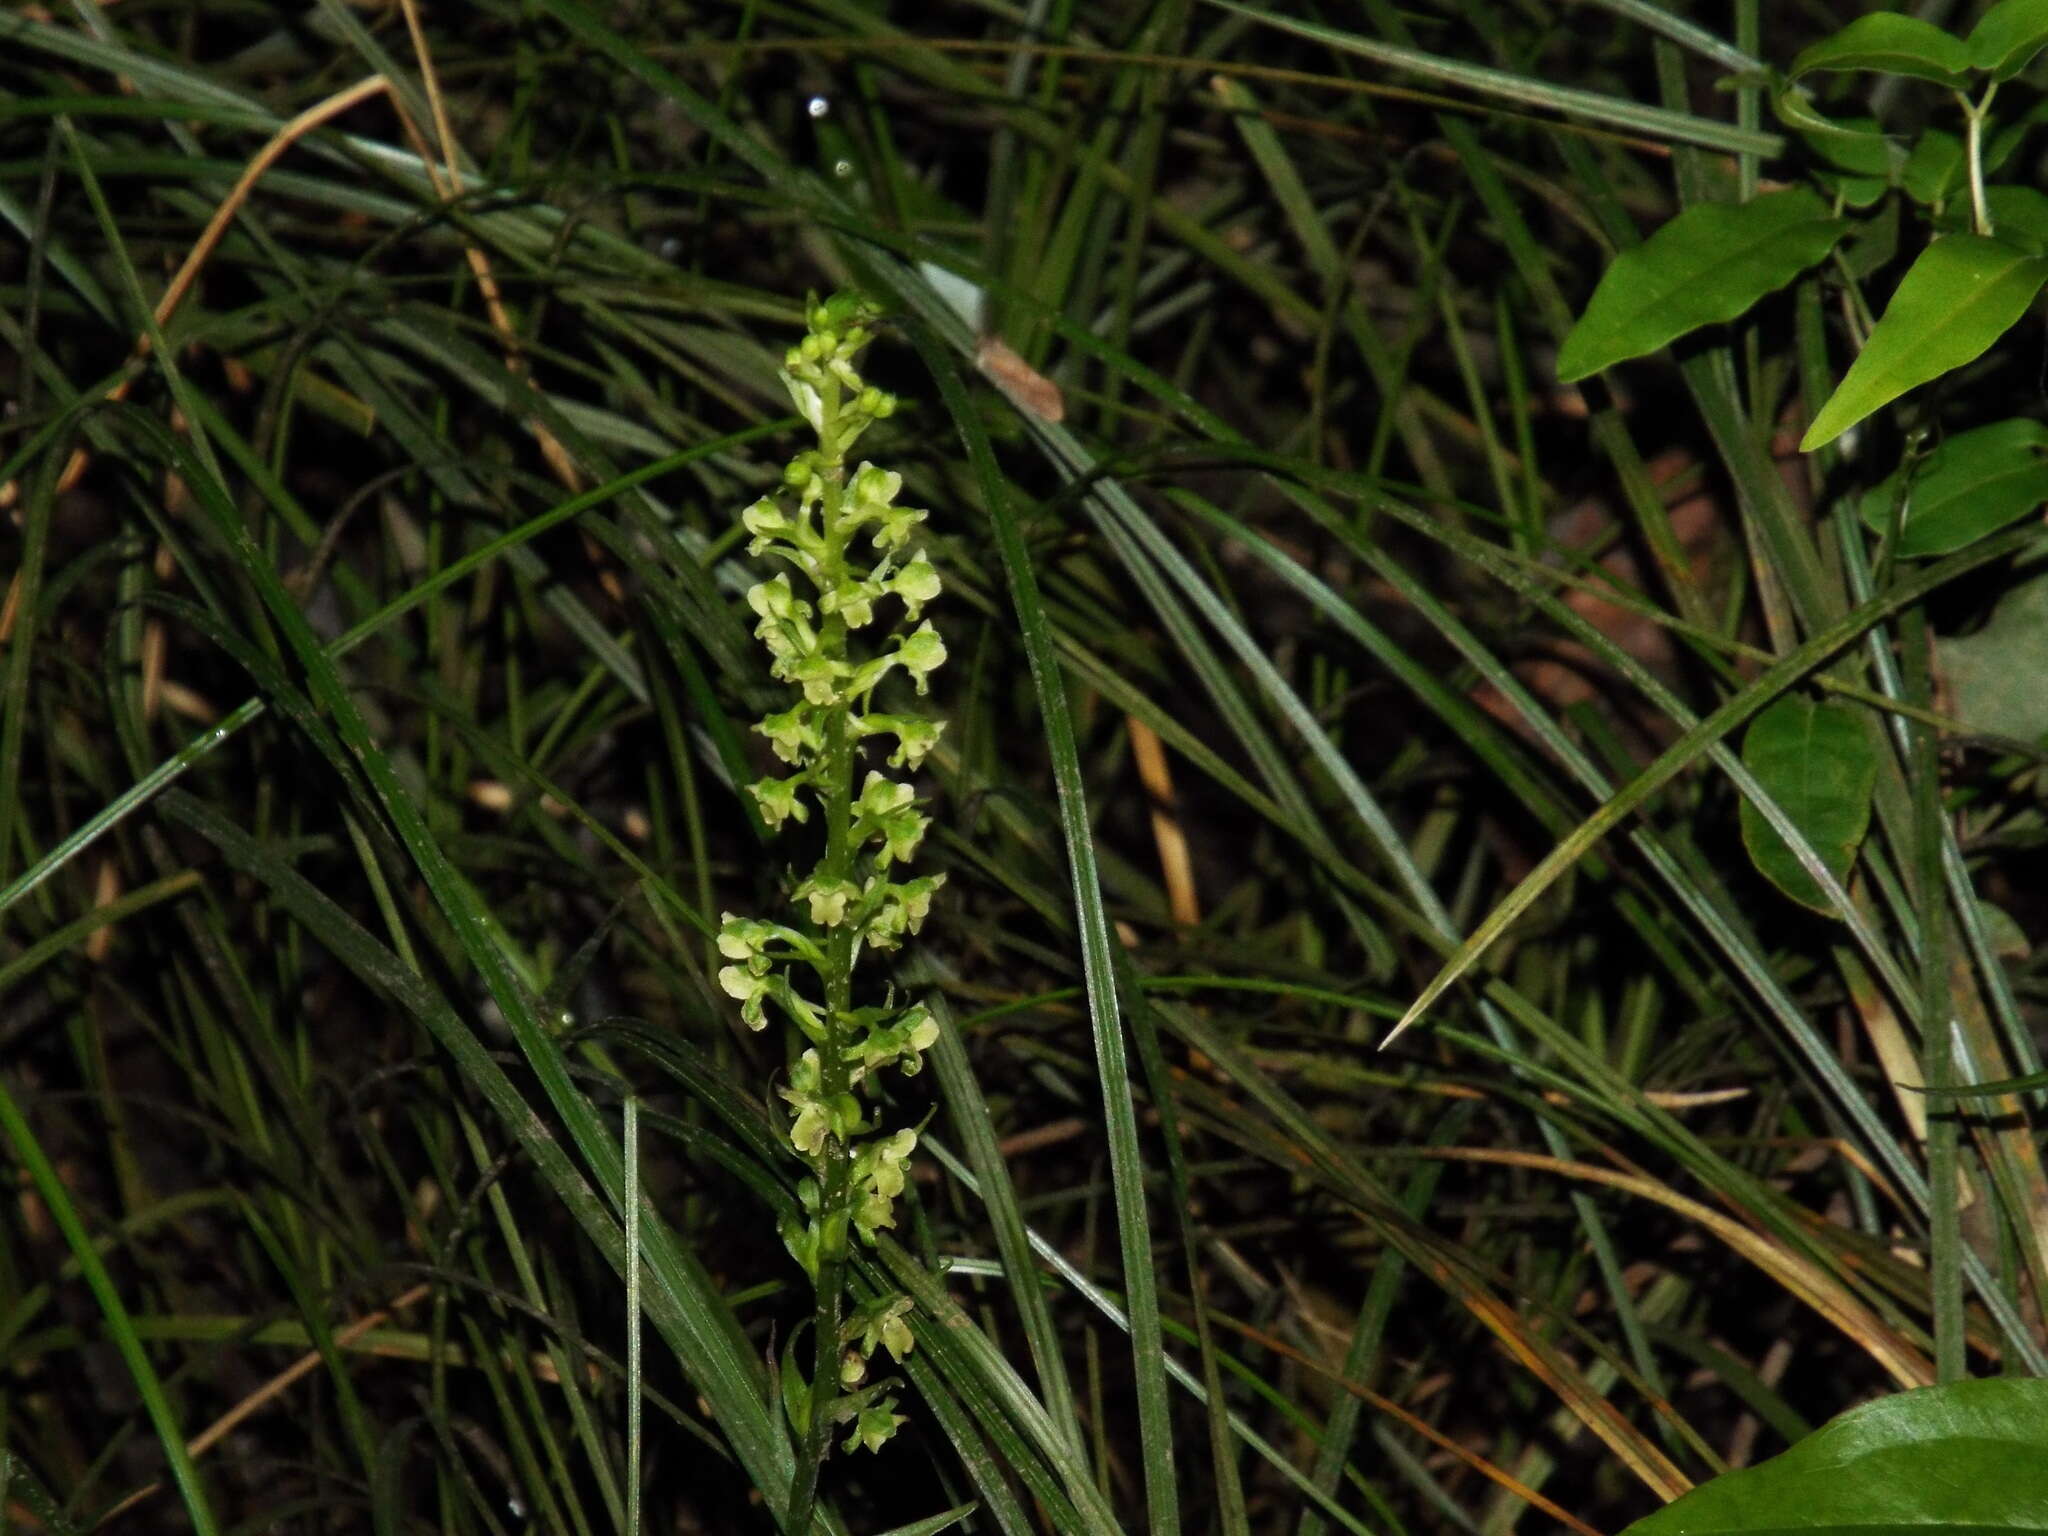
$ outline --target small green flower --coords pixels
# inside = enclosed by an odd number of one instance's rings
[[[740,1001],[742,1018],[748,1027],[757,1031],[765,1027],[764,1001],[772,993],[773,983],[771,978],[761,975],[742,965],[727,965],[718,972],[720,987],[729,995]]]
[[[873,605],[887,590],[882,582],[848,579],[820,596],[819,611],[826,614],[838,613],[850,628],[859,629],[871,623],[874,616]]]
[[[854,1181],[860,1193],[852,1221],[864,1239],[872,1244],[878,1231],[894,1227],[894,1202],[905,1187],[908,1159],[916,1144],[916,1132],[906,1128],[882,1141],[869,1143],[857,1154],[853,1171]]]
[[[874,947],[885,950],[897,947],[905,935],[916,935],[929,912],[933,897],[943,881],[943,876],[928,876],[901,883],[880,882],[878,878],[869,881],[870,893],[879,886],[880,898],[865,926],[864,937]]]
[[[765,717],[755,726],[755,730],[768,738],[778,757],[787,763],[798,763],[822,750],[823,743],[817,731],[815,706],[799,703],[788,710]]]
[[[917,1133],[905,1127],[883,1141],[872,1143],[862,1149],[855,1162],[855,1178],[864,1181],[877,1196],[891,1200],[901,1193],[905,1185],[907,1162],[916,1145]]]
[[[914,621],[919,618],[924,604],[938,597],[943,589],[935,568],[926,561],[921,549],[910,563],[900,568],[883,583],[887,590],[905,603],[907,618]]]
[[[887,1031],[888,1042],[892,1050],[890,1059],[899,1063],[904,1076],[915,1076],[922,1068],[922,1052],[930,1047],[938,1037],[938,1024],[922,1004],[916,1004],[903,1012]]]
[[[845,518],[846,527],[856,528],[872,523],[871,543],[877,551],[886,554],[901,548],[917,525],[926,519],[927,513],[923,509],[895,506],[894,501],[902,486],[902,475],[865,463],[855,472],[846,494],[852,510]]]
[[[912,676],[920,696],[927,691],[929,674],[945,662],[947,654],[943,641],[928,620],[899,644],[896,655],[898,661]]]
[[[762,497],[742,512],[742,524],[753,537],[749,546],[749,553],[755,555],[763,554],[778,537],[784,537],[791,531],[793,526],[784,512],[771,498]]]
[[[856,808],[861,816],[879,821],[896,811],[911,804],[914,797],[911,785],[891,781],[879,772],[870,770],[862,789]]]
[[[910,1297],[898,1294],[878,1298],[859,1309],[846,1325],[842,1336],[856,1346],[854,1352],[864,1358],[871,1357],[878,1347],[885,1348],[893,1360],[900,1362],[914,1348],[914,1338],[905,1319],[914,1306]]]
[[[813,706],[836,706],[846,701],[842,683],[853,671],[849,663],[814,650],[800,659],[782,675],[803,688],[806,701]]]
[[[865,1241],[872,1245],[880,1231],[894,1228],[894,1202],[869,1190],[858,1193],[852,1216],[853,1225]]]
[[[860,1447],[876,1452],[893,1437],[898,1427],[908,1421],[906,1417],[893,1412],[894,1397],[884,1397],[874,1406],[862,1409],[856,1418],[854,1430],[843,1443],[842,1448],[848,1452]]]
[[[778,573],[771,578],[755,585],[747,594],[749,605],[761,619],[788,620],[808,620],[812,612],[810,604],[796,597],[786,574]]]
[[[785,819],[793,818],[800,823],[808,820],[809,810],[797,797],[797,790],[808,781],[808,774],[797,774],[783,779],[767,778],[749,786],[749,792],[755,799],[765,820],[771,828],[779,828]]]
[[[855,525],[893,503],[903,484],[901,473],[880,468],[864,461],[853,474],[847,492],[852,508],[848,518],[850,524]]]
[[[879,826],[884,845],[874,856],[877,868],[886,868],[891,862],[902,862],[914,857],[929,820],[911,809],[891,813]]]
[[[777,1092],[790,1105],[795,1115],[789,1133],[792,1143],[798,1151],[808,1156],[815,1156],[822,1150],[825,1138],[834,1123],[831,1107],[819,1093],[821,1071],[818,1051],[814,1048],[805,1051],[796,1067],[792,1069],[789,1084]]]
[[[827,881],[814,877],[801,883],[794,893],[794,899],[808,899],[811,921],[821,927],[834,927],[846,920],[847,904],[861,895],[860,889],[848,880]]]
[[[863,735],[892,734],[898,738],[898,749],[887,759],[890,766],[915,770],[936,745],[944,725],[919,716],[872,713],[861,717],[857,727]]]
[[[728,911],[721,914],[721,926],[717,939],[717,947],[727,959],[747,962],[749,970],[756,975],[765,973],[769,963],[765,954],[765,947],[778,931],[776,926],[760,920],[742,918]]]

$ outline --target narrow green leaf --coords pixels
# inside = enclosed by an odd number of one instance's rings
[[[2019,319],[2048,278],[2048,259],[2033,257],[2003,241],[1960,233],[1935,240],[1915,262],[1845,378],[1822,408],[1799,446],[1807,453],[1822,446],[1904,392],[1974,360]]]
[[[1101,1084],[1119,1247],[1131,1318],[1141,1456],[1150,1530],[1170,1536],[1181,1529],[1171,1423],[1163,1374],[1156,1368],[1164,1353],[1154,1255],[1144,1183],[1145,1162],[1138,1138],[1135,1093],[1113,978],[1112,942],[1099,878],[1076,739],[1056,652],[1031,557],[988,442],[950,359],[936,338],[920,325],[910,332],[954,420],[981,488],[1037,693],[1056,789]],[[1073,1488],[1077,1503],[1087,1489]]]
[[[1923,79],[1946,85],[1958,85],[1970,69],[1973,49],[1954,36],[1917,17],[1897,12],[1875,12],[1854,20],[1830,36],[1806,48],[1794,60],[1789,74],[1792,80],[1814,71],[1866,71]]]
[[[165,1388],[136,1330],[134,1321],[67,1187],[10,1091],[0,1082],[0,1132],[63,1237],[99,1309],[106,1336],[126,1368],[132,1387],[157,1435],[173,1481],[183,1499],[186,1516],[197,1536],[213,1536],[219,1530],[184,1434]]]
[[[2029,418],[2016,418],[1955,435],[1927,455],[1908,488],[1902,486],[1902,469],[1864,495],[1859,508],[1864,523],[1879,535],[1886,532],[1903,488],[1907,494],[1895,553],[1909,558],[1947,554],[2018,520],[2048,501],[2048,425]]]
[[[2019,1077],[2004,1079],[1993,1082],[1955,1087],[1932,1087],[1909,1083],[1899,1083],[1895,1085],[1903,1090],[1938,1099],[1994,1097],[2040,1089],[2048,1086],[2048,1070]]]
[[[1210,5],[1390,68],[1409,70],[1424,78],[1681,143],[1691,143],[1730,153],[1755,153],[1773,157],[1784,145],[1776,136],[1721,123],[1707,117],[1646,106],[1618,97],[1561,87],[1543,79],[1465,63],[1420,50],[1384,43],[1322,24],[1226,0],[1209,0]]]
[[[1730,320],[1825,256],[1851,226],[1831,216],[1818,195],[1804,188],[1763,195],[1744,205],[1698,204],[1681,212],[1640,245],[1621,254],[1602,277],[1584,313],[1565,340],[1558,361],[1558,378],[1570,383],[1623,360],[1647,353],[1702,325]]]
[[[937,1536],[965,1519],[979,1507],[971,1502],[912,1523],[895,1528],[883,1536]]]
[[[1881,1533],[1936,1530],[1985,1536],[1993,1532],[2048,1531],[2048,1381],[2002,1377],[1918,1389],[1881,1398],[1843,1414],[1788,1451],[1760,1465],[1723,1475],[1627,1528],[1626,1536],[1685,1536],[1800,1531]]]
[[[930,1055],[948,1112],[973,1167],[999,1255],[1010,1275],[1032,1274],[1034,1267],[1017,1192],[1000,1149],[992,1115],[970,1064],[964,1043],[937,988],[932,988],[932,1007],[942,1029]],[[1060,1339],[1041,1287],[1013,1286],[1015,1303],[1039,1382],[1046,1413],[1078,1456],[1086,1444],[1060,1349]],[[922,969],[904,978],[913,985],[924,979]]]
[[[1859,710],[1850,705],[1789,694],[1769,707],[1748,727],[1742,759],[1840,881],[1845,879],[1867,828],[1878,765],[1875,745]],[[1757,868],[1790,898],[1831,916],[1835,906],[1796,857],[1784,837],[1745,799],[1740,807],[1743,839]]]
[[[1695,724],[1546,856],[1483,920],[1417,996],[1386,1040],[1395,1039],[1418,1021],[1559,877],[1604,835],[1631,814],[1715,742],[1756,716],[1783,689],[1795,684],[1870,628],[1955,578],[2030,543],[2028,530],[2013,529],[1896,582],[1891,588],[1840,619],[1773,664],[1744,690]]]
[[[2010,79],[2028,66],[2048,40],[2048,0],[2003,0],[1984,15],[1970,34],[1966,47],[1972,66],[1991,74],[1998,82]]]
[[[199,884],[200,876],[189,868],[134,890],[103,906],[98,906],[42,938],[0,966],[0,996],[7,996],[32,971],[94,934],[152,906],[175,897]]]
[[[22,1503],[52,1536],[78,1536],[78,1527],[66,1517],[29,1464],[10,1451],[0,1449],[0,1507],[5,1507],[4,1501],[14,1499]]]

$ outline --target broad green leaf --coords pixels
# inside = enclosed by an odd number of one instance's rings
[[[1818,169],[1811,173],[1830,195],[1838,199],[1843,206],[1860,211],[1870,208],[1882,200],[1890,187],[1889,181],[1881,177],[1857,175]]]
[[[1909,558],[1948,554],[2027,515],[2048,500],[2048,424],[2019,417],[1955,435],[1929,453],[1912,480],[1901,523],[1896,553]],[[1887,478],[1863,497],[1860,509],[1865,524],[1878,534],[1887,532],[1902,488],[1902,470]]]
[[[1698,204],[1681,212],[1640,245],[1620,255],[1603,276],[1583,314],[1566,339],[1558,359],[1558,378],[1571,383],[1622,360],[1647,353],[1702,325],[1730,320],[1825,256],[1850,226],[1830,215],[1818,196],[1805,188],[1763,195],[1744,205]]]
[[[1876,750],[1860,711],[1849,705],[1791,694],[1770,705],[1747,729],[1742,752],[1743,763],[1778,804],[1838,881],[1845,880],[1868,825],[1877,769]],[[1832,916],[1835,907],[1783,838],[1745,798],[1740,808],[1743,839],[1757,868],[1791,899]]]
[[[1991,133],[1981,151],[1982,172],[1987,176],[1996,172],[2017,152],[2042,115],[2042,105],[2037,105],[2024,116]]]
[[[2009,79],[2025,69],[2048,40],[2048,0],[2004,0],[1984,15],[1971,33],[1966,45],[1971,64],[2000,81]]]
[[[1920,203],[1929,205],[1948,201],[1963,187],[1965,178],[1964,143],[1958,135],[1938,129],[1928,129],[1915,143],[1902,170],[1901,181],[1908,194]]]
[[[1974,360],[2018,320],[2048,278],[2048,262],[1995,239],[1958,233],[1935,240],[1914,262],[1845,378],[1819,412],[1800,445],[1804,452],[1824,445],[1904,392]]]
[[[2048,195],[2032,187],[2015,185],[1999,185],[1987,189],[1985,196],[1988,213],[1998,237],[2033,254],[2048,254]]]
[[[1878,271],[1891,265],[1899,252],[1901,228],[1901,206],[1899,200],[1888,200],[1873,216],[1860,223],[1838,253],[1837,260],[1843,273],[1858,282],[1866,280]]]
[[[1795,59],[1789,73],[1791,80],[1813,71],[1865,71],[1913,77],[1948,85],[1959,84],[1971,66],[1971,51],[1960,39],[1917,17],[1895,12],[1876,12],[1856,19],[1829,37],[1806,48]]]
[[[1951,713],[1973,729],[2036,743],[2048,736],[2048,575],[2038,576],[2004,597],[1983,627],[1972,635],[1937,641],[1937,669],[1948,692]]]
[[[1965,1381],[1893,1394],[1844,1413],[1784,1453],[1754,1467],[1724,1474],[1626,1529],[1627,1536],[1725,1536],[1802,1531],[1880,1536],[1902,1531],[1937,1531],[1971,1536],[2048,1530],[2048,1381],[2017,1376]]]

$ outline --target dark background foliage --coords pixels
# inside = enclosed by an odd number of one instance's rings
[[[1866,857],[1861,934],[1786,902],[1741,851],[1734,788],[1704,746],[1606,840],[1575,829],[1691,726],[1857,600],[1836,510],[1895,463],[1896,426],[1873,422],[1867,451],[1798,458],[1803,369],[1846,366],[1845,313],[1888,292],[1896,251],[1820,268],[1780,301],[1580,389],[1555,382],[1557,342],[1612,254],[1689,202],[1806,167],[1554,111],[1562,87],[1773,131],[1733,56],[1784,62],[1850,7],[1711,7],[1522,3],[1284,7],[1278,20],[1210,4],[155,4],[125,0],[0,19],[0,545],[11,576],[0,633],[0,1116],[13,1188],[0,1221],[1,1520],[29,1530],[578,1531],[622,1529],[637,1463],[649,1531],[772,1530],[792,1450],[770,1384],[809,1300],[773,1229],[798,1171],[777,1128],[782,1042],[748,1034],[714,983],[717,914],[774,908],[808,847],[767,837],[734,787],[768,765],[747,724],[778,699],[748,630],[742,508],[801,442],[773,372],[810,292],[859,285],[893,313],[869,366],[907,404],[862,449],[906,478],[945,580],[944,743],[922,777],[944,897],[893,978],[946,1010],[933,1070],[891,1089],[900,1120],[931,1116],[909,1215],[859,1277],[919,1297],[903,1437],[825,1467],[832,1522],[878,1532],[972,1501],[977,1530],[1608,1531],[1872,1394],[1929,1379],[1940,1298],[1963,1295],[1970,1370],[2036,1370],[2044,1178],[2022,1105],[1936,1115],[1893,1083],[1917,1063],[1923,971],[1956,996],[1986,1081],[2038,1066],[2040,757],[1996,718],[1952,719],[1939,668],[1833,667],[1824,686],[1946,726],[1944,845],[1885,820]],[[1463,936],[1561,841],[1578,857],[1418,1029],[1376,1048]],[[640,1101],[645,1415],[628,1392],[620,1105]],[[1920,408],[1954,428],[2039,401],[2033,332]],[[2028,570],[1991,564],[1940,594],[1935,628],[1965,635]],[[1383,44],[1528,82],[1520,104],[1371,54]],[[1787,546],[1823,571],[1819,610],[1786,621]],[[1930,1253],[1931,1210],[1961,1198],[1960,1236]],[[1902,128],[1943,109],[1908,90],[1881,103]],[[1900,807],[1932,753],[1887,768]],[[1918,617],[1879,637],[1930,654]]]

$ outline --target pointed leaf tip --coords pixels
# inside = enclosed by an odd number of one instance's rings
[[[1909,486],[1903,466],[1861,498],[1861,518],[1874,534],[1886,534],[1896,516],[1900,522],[1894,552],[1903,559],[1947,555],[2007,526],[2048,503],[2048,425],[2031,418],[2016,418],[1950,436],[1916,466]]]
[[[1773,1459],[1713,1479],[1626,1529],[1623,1536],[1782,1536],[1786,1533],[1919,1533],[1923,1536],[2016,1536],[2048,1530],[2048,1381],[2002,1376],[1900,1392],[1849,1410]]]
[[[1832,216],[1815,192],[1802,188],[1765,194],[1740,205],[1709,203],[1688,207],[1636,247],[1621,254],[1602,277],[1583,314],[1566,339],[1557,359],[1558,380],[1572,383],[1623,360],[1648,353],[1701,326],[1734,319],[1826,255],[1850,226]]]
[[[1794,80],[1813,71],[1861,71],[1904,76],[1952,86],[1960,84],[1972,65],[1972,48],[1945,30],[1915,16],[1889,11],[1866,14],[1802,51],[1794,61],[1788,77]]]
[[[1965,44],[1971,65],[2000,81],[2009,80],[2027,67],[2048,41],[2048,0],[2003,0],[1982,16]]]
[[[2034,257],[2000,240],[1960,233],[1934,240],[1913,264],[1847,375],[1818,413],[1800,445],[1803,453],[1818,449],[1905,392],[1975,360],[2023,315],[2048,277],[2048,259]]]
[[[1845,882],[1867,829],[1878,768],[1877,753],[1860,711],[1849,705],[1792,694],[1779,699],[1756,717],[1747,730],[1742,753],[1744,763],[1838,883]],[[1786,840],[1748,799],[1740,803],[1741,836],[1755,866],[1788,897],[1825,915],[1835,915],[1835,906]]]

